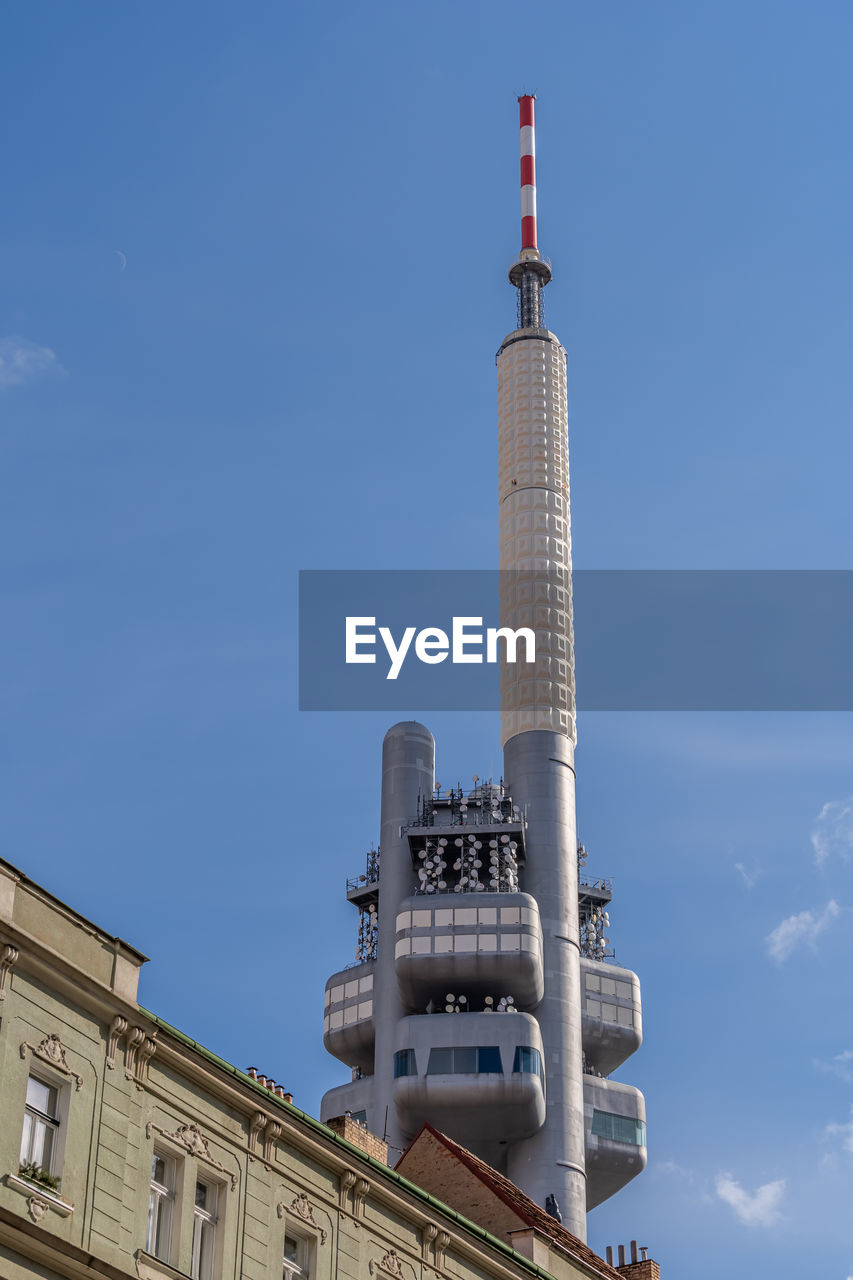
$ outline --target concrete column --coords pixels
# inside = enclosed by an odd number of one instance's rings
[[[586,1239],[586,1202],[577,879],[577,848],[573,744],[566,735],[545,730],[517,734],[505,744],[505,777],[514,801],[527,817],[526,860],[521,887],[536,898],[540,910],[544,943],[545,997],[536,1011],[544,1046],[546,1079],[546,1121],[540,1132],[508,1149],[508,1177],[543,1208],[548,1195],[555,1195],[566,1227],[581,1239]]]
[[[396,1051],[410,1046],[397,1043],[397,1024],[406,1011],[400,999],[395,968],[396,917],[401,900],[413,893],[414,879],[408,842],[400,828],[413,820],[417,811],[418,795],[430,797],[434,786],[435,742],[429,730],[416,721],[398,723],[388,730],[383,741],[381,808],[378,954],[374,986],[375,1060],[374,1114],[368,1114],[368,1128],[379,1137],[385,1137],[389,1145],[389,1163],[394,1165],[405,1143],[399,1128],[393,1104],[393,1056]]]

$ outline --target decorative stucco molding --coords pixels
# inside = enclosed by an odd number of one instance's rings
[[[5,944],[0,951],[0,1001],[4,1000],[6,995],[6,990],[7,976],[19,958],[19,950],[10,944]]]
[[[135,1064],[134,1078],[138,1086],[142,1086],[147,1076],[149,1063],[156,1050],[156,1039],[157,1031],[150,1035],[146,1034],[144,1039],[139,1045],[137,1049]]]
[[[83,1086],[83,1078],[69,1067],[66,1056],[66,1050],[57,1034],[53,1033],[45,1037],[37,1046],[25,1041],[20,1044],[20,1057],[25,1060],[28,1051],[35,1057],[47,1063],[61,1073],[75,1080],[78,1092]]]
[[[422,1256],[425,1262],[429,1260],[429,1249],[431,1244],[438,1234],[438,1229],[434,1224],[428,1223],[423,1226],[421,1233],[422,1249]]]
[[[375,1271],[382,1272],[392,1277],[396,1280],[403,1280],[404,1275],[400,1259],[395,1249],[391,1248],[379,1259],[371,1259],[368,1264],[369,1273],[373,1275]]]
[[[27,1197],[27,1209],[33,1222],[39,1223],[50,1210],[62,1217],[68,1217],[74,1212],[74,1206],[63,1201],[56,1193],[43,1188],[37,1187],[31,1182],[16,1175],[8,1174],[5,1180],[7,1185],[21,1194]]]
[[[109,1033],[106,1063],[107,1068],[111,1070],[115,1068],[115,1059],[119,1041],[125,1033],[127,1029],[128,1023],[127,1019],[118,1014],[113,1020]]]
[[[357,1175],[353,1172],[348,1170],[341,1175],[340,1186],[339,1204],[342,1209],[346,1209],[346,1202],[348,1193],[355,1184]]]
[[[445,1264],[445,1254],[451,1240],[450,1234],[445,1231],[439,1231],[435,1240],[434,1247],[434,1261],[436,1269],[443,1269]]]
[[[156,1132],[166,1139],[182,1147],[195,1157],[229,1178],[232,1190],[236,1189],[238,1179],[236,1174],[228,1170],[210,1154],[208,1141],[195,1124],[180,1125],[174,1132],[169,1132],[150,1120],[146,1126],[146,1138],[150,1139],[152,1134]]]
[[[264,1129],[268,1122],[268,1118],[264,1113],[258,1112],[252,1118],[249,1125],[249,1136],[248,1145],[250,1153],[257,1150],[262,1151],[262,1134]]]
[[[141,1088],[147,1075],[148,1063],[156,1049],[156,1038],[158,1033],[156,1029],[150,1032],[144,1028],[135,1026],[129,1028],[126,1020],[118,1017],[114,1021],[111,1029],[110,1044],[112,1049],[113,1063],[109,1062],[109,1051],[107,1066],[114,1065],[115,1049],[120,1038],[126,1035],[125,1078],[133,1081]],[[116,1027],[120,1022],[125,1022],[123,1027]]]
[[[325,1245],[328,1234],[327,1230],[319,1225],[315,1220],[313,1207],[306,1193],[301,1192],[294,1199],[288,1208],[283,1201],[277,1205],[277,1215],[281,1220],[287,1212],[298,1217],[303,1221],[307,1223],[319,1232],[321,1245]]]
[[[275,1145],[282,1132],[282,1126],[277,1121],[269,1120],[266,1126],[264,1134],[264,1157],[268,1163],[272,1163],[275,1153]]]
[[[371,1185],[369,1181],[362,1178],[358,1178],[353,1189],[353,1212],[355,1217],[360,1217],[364,1206],[364,1203],[371,1189]]]

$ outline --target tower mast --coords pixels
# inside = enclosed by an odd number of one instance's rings
[[[575,741],[566,354],[555,335],[545,328],[542,292],[552,276],[537,247],[534,97],[520,97],[522,248],[508,276],[519,292],[519,327],[505,338],[497,357],[499,420],[499,509],[502,625],[514,628],[530,622],[530,601],[535,599],[536,667],[531,677],[520,663],[502,668],[501,723],[508,786],[527,819],[528,861],[523,885],[538,904],[543,935],[545,994],[536,1012],[544,1048],[547,1094],[545,1123],[536,1133],[514,1145],[508,1154],[507,1175],[541,1205],[553,1195],[570,1230],[583,1237],[585,1231],[586,1187],[580,986],[580,956],[574,754]]]
[[[353,1079],[323,1096],[322,1118],[348,1114],[388,1141],[392,1159],[410,1142],[425,1120],[477,1154],[584,1239],[586,1212],[625,1186],[646,1164],[643,1094],[609,1076],[639,1046],[642,1037],[639,981],[631,971],[614,965],[602,929],[608,926],[609,882],[579,878],[575,807],[575,702],[565,349],[545,326],[543,296],[552,271],[537,249],[534,97],[519,98],[521,150],[521,250],[508,275],[518,294],[518,326],[504,338],[497,356],[501,626],[516,629],[534,624],[536,665],[505,663],[501,670],[501,736],[505,780],[443,790],[435,781],[433,735],[416,721],[394,725],[383,741],[381,857],[369,853],[365,874],[348,883],[347,896],[360,913],[357,960],[326,983],[324,1044],[353,1070]]]

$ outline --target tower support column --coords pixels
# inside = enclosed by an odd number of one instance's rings
[[[504,745],[505,775],[515,801],[526,816],[529,855],[524,877],[525,891],[537,898],[544,941],[545,997],[536,1012],[543,1040],[546,1080],[546,1122],[534,1136],[509,1147],[507,1175],[543,1208],[549,1194],[556,1197],[565,1226],[582,1240],[586,1238],[586,1204],[577,875],[574,754],[573,742],[563,733],[532,731],[515,735]]]
[[[368,1115],[368,1128],[388,1141],[390,1163],[394,1163],[404,1147],[406,1135],[401,1134],[393,1102],[394,1056],[396,1050],[411,1047],[397,1042],[398,1023],[407,1011],[401,1001],[395,963],[396,917],[400,901],[412,893],[414,877],[408,840],[402,832],[417,812],[419,796],[429,798],[433,792],[435,764],[435,741],[429,730],[418,722],[408,721],[391,726],[383,740],[381,805],[378,950],[374,995],[375,1043],[373,1104],[376,1113]]]

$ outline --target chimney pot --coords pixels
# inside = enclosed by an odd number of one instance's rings
[[[618,1247],[618,1255],[619,1261],[618,1265],[622,1267],[626,1265],[626,1261],[625,1246],[620,1244]]]
[[[613,1250],[612,1246],[606,1246],[606,1260],[609,1266],[613,1267]]]
[[[630,1255],[632,1264],[638,1262],[638,1254],[637,1241],[633,1239],[630,1243]]]

